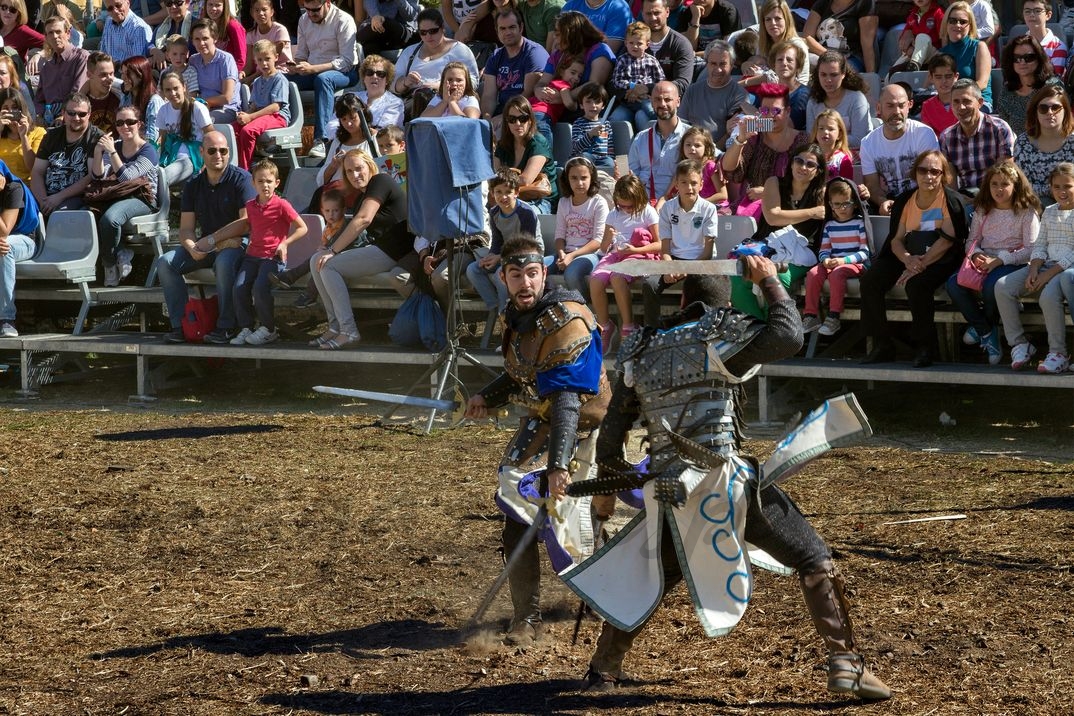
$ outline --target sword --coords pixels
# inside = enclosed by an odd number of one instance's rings
[[[415,407],[450,413],[454,421],[459,422],[464,418],[465,406],[461,401],[429,398],[364,390],[325,386],[314,386],[312,390],[322,393],[405,406]],[[489,418],[507,418],[507,409],[488,409]]]
[[[746,276],[746,265],[743,259],[711,260],[683,260],[679,259],[665,260],[645,260],[631,259],[616,263],[611,270],[615,273],[627,276],[635,277],[670,274],[693,274],[739,276]],[[787,269],[787,265],[782,263],[776,263],[777,272],[782,272]]]

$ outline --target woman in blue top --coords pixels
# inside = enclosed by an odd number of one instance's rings
[[[985,102],[982,110],[987,113],[992,113],[992,97],[991,80],[992,58],[987,45],[977,38],[977,27],[974,15],[968,3],[959,0],[948,7],[941,25],[940,37],[948,41],[939,51],[955,58],[959,77],[973,79],[980,88]]]

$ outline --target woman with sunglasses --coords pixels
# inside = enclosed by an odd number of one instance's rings
[[[1030,98],[1035,91],[1047,84],[1062,84],[1055,75],[1052,66],[1041,46],[1034,38],[1027,34],[1011,40],[1003,51],[1001,64],[1004,81],[1004,91],[997,95],[995,103],[996,114],[1006,121],[1016,134],[1024,132],[1026,121],[1026,112]]]
[[[991,80],[992,56],[985,42],[978,39],[975,17],[968,3],[960,0],[951,4],[948,8],[941,26],[941,41],[947,43],[940,48],[941,53],[950,55],[955,58],[959,77],[973,79],[981,89],[985,103],[981,110],[987,113],[992,113],[992,95]]]
[[[428,88],[430,98],[439,86],[444,68],[451,62],[461,62],[470,74],[472,83],[477,84],[478,70],[475,57],[469,47],[446,36],[444,32],[444,20],[439,10],[428,8],[417,14],[417,25],[420,42],[403,50],[396,63],[396,68],[402,68],[393,85],[396,94],[405,98],[421,88]]]
[[[142,114],[135,106],[125,106],[117,111],[114,123],[120,142],[116,143],[111,134],[104,134],[97,143],[90,164],[90,174],[95,179],[100,179],[111,173],[119,183],[145,176],[149,181],[150,204],[135,195],[115,200],[100,216],[97,223],[100,253],[105,275],[104,286],[115,286],[130,274],[133,251],[120,248],[122,228],[129,219],[153,214],[157,208],[158,153],[155,147],[142,137]]]
[[[754,94],[760,104],[758,116],[746,115],[739,119],[728,148],[722,158],[722,168],[727,178],[732,207],[735,213],[761,219],[762,202],[766,181],[771,177],[781,177],[786,173],[791,159],[791,148],[807,143],[807,134],[795,128],[791,120],[788,101],[788,88],[783,84],[765,83],[754,88]],[[758,120],[771,122],[771,130],[760,126]]]
[[[368,16],[357,29],[357,39],[367,55],[383,53],[401,49],[412,44],[417,28],[418,18],[421,6],[417,0],[364,0],[363,5]]]
[[[519,196],[530,203],[539,213],[549,214],[558,199],[556,166],[550,141],[537,131],[535,114],[528,100],[521,96],[514,96],[506,102],[502,116],[504,129],[496,145],[494,156],[494,167],[496,171],[506,168],[513,168],[521,171]],[[544,187],[539,190],[533,187]]]
[[[968,217],[963,201],[954,189],[954,173],[945,155],[938,149],[924,151],[915,158],[911,170],[918,185],[896,197],[891,208],[890,230],[887,239],[869,269],[860,278],[862,331],[873,341],[872,351],[860,362],[867,364],[894,362],[896,354],[886,314],[886,295],[894,286],[904,286],[912,318],[910,332],[915,349],[914,367],[929,367],[938,353],[934,293],[958,268],[964,254],[963,242],[968,235]]]
[[[166,43],[168,36],[179,35],[189,39],[191,27],[196,18],[190,10],[189,0],[163,0],[160,5],[166,10],[166,16],[154,32],[153,43],[149,56],[155,69],[161,70],[168,66],[168,61],[166,57]]]
[[[366,56],[362,63],[360,73],[364,87],[356,95],[367,105],[372,117],[370,126],[379,129],[393,125],[403,127],[404,105],[402,99],[388,90],[394,81],[395,67],[390,61],[379,55],[372,54]]]
[[[810,86],[810,97],[806,105],[806,127],[812,127],[818,115],[825,109],[835,110],[843,117],[850,145],[855,151],[859,148],[861,141],[871,130],[871,117],[875,112],[875,108],[870,108],[867,96],[869,86],[847,63],[845,56],[837,52],[827,52],[821,55],[813,71]]]
[[[773,232],[791,227],[809,243],[809,249],[814,255],[819,248],[825,213],[825,190],[827,175],[824,150],[818,145],[804,142],[788,152],[791,158],[787,171],[780,176],[770,175],[763,185],[762,210],[753,240],[767,240]],[[732,277],[732,306],[764,320],[767,313],[752,290],[752,284],[739,277]],[[787,269],[776,275],[788,290],[792,283],[803,279],[811,266],[810,262],[790,263]]]
[[[1074,117],[1067,94],[1060,86],[1048,84],[1034,93],[1029,100],[1025,118],[1025,131],[1016,137],[1013,158],[1028,178],[1042,205],[1047,206],[1055,202],[1051,192],[1049,176],[1053,167],[1060,162],[1074,162]]]
[[[25,63],[29,50],[42,48],[45,36],[28,25],[28,12],[24,0],[0,0],[0,35],[3,39],[3,45],[14,49]]]

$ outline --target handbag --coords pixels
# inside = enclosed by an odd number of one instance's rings
[[[208,298],[190,298],[186,303],[181,321],[181,327],[186,342],[197,343],[203,342],[203,337],[214,330],[217,322],[219,311],[218,297],[214,295]]]
[[[155,200],[148,177],[142,176],[127,180],[119,181],[114,176],[101,179],[92,179],[88,185],[83,195],[83,202],[93,210],[102,210],[119,200],[127,198],[137,198],[149,206],[154,206]]]
[[[959,286],[968,289],[976,291],[981,291],[988,272],[981,272],[972,261],[972,257],[977,248],[977,244],[976,240],[964,257],[958,271],[956,280]]]
[[[518,192],[519,198],[528,201],[532,201],[544,199],[550,197],[552,193],[552,187],[548,175],[542,172],[537,177],[533,183],[520,186]]]
[[[904,243],[908,252],[912,255],[919,256],[926,254],[930,248],[940,236],[938,230],[916,230],[906,232],[904,236]]]

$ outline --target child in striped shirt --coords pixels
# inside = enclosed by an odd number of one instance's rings
[[[610,173],[614,172],[614,158],[611,153],[610,139],[612,130],[611,123],[599,116],[607,103],[608,95],[603,86],[595,82],[589,82],[579,90],[578,100],[583,112],[582,116],[575,120],[572,126],[572,157],[583,157],[589,160],[598,168]]]
[[[858,277],[868,267],[869,245],[864,208],[853,184],[843,177],[837,177],[828,182],[826,194],[827,220],[823,230],[817,264],[810,269],[805,278],[805,306],[802,319],[804,333],[819,330],[820,335],[831,336],[838,332],[841,326],[839,317],[843,307],[848,279]],[[826,280],[830,291],[828,315],[822,323],[819,317],[820,297]]]

